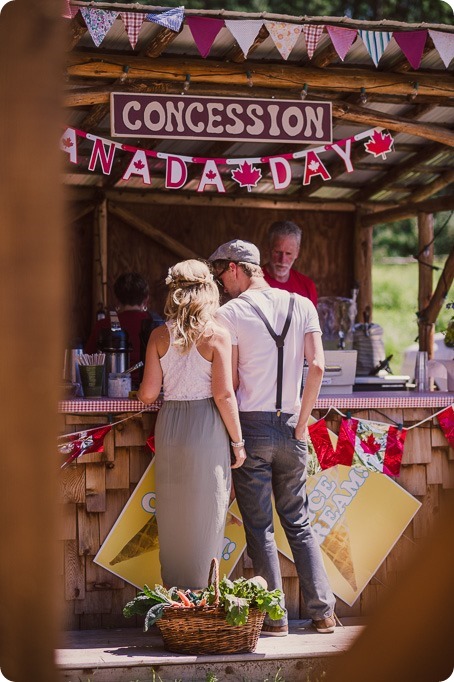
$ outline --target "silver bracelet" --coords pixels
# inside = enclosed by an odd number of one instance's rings
[[[238,442],[235,442],[231,441],[230,444],[232,447],[233,448],[239,448],[244,447],[245,443],[244,439]]]

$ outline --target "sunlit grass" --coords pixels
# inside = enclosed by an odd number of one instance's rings
[[[393,373],[400,374],[404,348],[416,340],[418,335],[417,317],[418,301],[418,264],[414,262],[401,262],[397,264],[373,264],[373,322],[382,326],[386,355],[393,355],[390,365]],[[452,310],[446,308],[446,303],[452,302],[454,295],[454,289],[451,288],[436,323],[436,331],[444,331],[452,314]],[[441,270],[434,272],[433,288],[435,288],[441,273]],[[435,263],[442,268],[443,262]]]

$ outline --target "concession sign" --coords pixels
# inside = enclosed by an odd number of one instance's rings
[[[185,139],[246,141],[255,142],[315,143],[328,144],[332,143],[332,120],[331,103],[310,101],[209,97],[181,95],[167,95],[120,93],[111,93],[111,133],[113,137],[139,137]]]

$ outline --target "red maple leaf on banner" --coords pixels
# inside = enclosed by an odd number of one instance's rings
[[[387,133],[382,133],[378,131],[374,131],[369,141],[365,143],[365,148],[367,152],[373,154],[376,159],[380,155],[384,159],[386,159],[386,154],[392,151],[393,143],[394,141],[391,135]]]
[[[143,169],[144,168],[144,164],[139,158],[139,160],[134,162],[134,166],[139,170]]]
[[[216,173],[212,170],[211,170],[206,173],[206,177],[210,180],[214,180],[212,179],[216,178]]]
[[[380,444],[376,440],[373,434],[369,434],[368,438],[365,440],[361,440],[361,446],[364,451],[369,454],[375,454],[380,448]]]
[[[62,141],[64,147],[69,148],[73,146],[73,143],[69,137],[68,138],[64,138]]]
[[[239,169],[232,170],[231,174],[233,179],[240,184],[240,187],[247,187],[250,192],[251,188],[256,186],[262,176],[261,170],[253,167],[251,163],[244,161],[241,165]]]

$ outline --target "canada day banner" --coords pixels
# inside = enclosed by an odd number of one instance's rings
[[[209,188],[220,193],[226,192],[220,167],[227,166],[231,179],[249,191],[256,187],[264,175],[269,173],[276,191],[282,190],[288,187],[292,180],[295,161],[304,163],[302,185],[309,185],[314,177],[319,177],[324,181],[330,180],[331,176],[327,167],[320,156],[327,152],[334,152],[344,163],[347,174],[354,171],[351,155],[353,142],[364,141],[365,150],[376,158],[380,157],[385,159],[387,154],[393,151],[393,137],[382,128],[378,127],[370,129],[349,138],[303,150],[271,156],[234,158],[219,158],[179,155],[140,148],[97,136],[69,126],[61,136],[60,147],[67,155],[70,163],[79,165],[78,145],[80,138],[93,143],[87,169],[92,172],[100,169],[104,175],[110,175],[114,164],[116,151],[121,150],[131,153],[130,161],[121,178],[126,181],[133,176],[141,178],[144,185],[152,185],[152,160],[156,159],[165,160],[165,188],[171,190],[183,189],[188,179],[188,164],[199,164],[201,168],[197,192],[201,193]],[[141,125],[136,118],[135,123]]]

